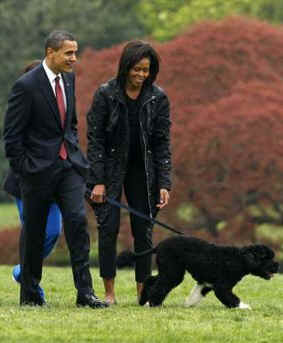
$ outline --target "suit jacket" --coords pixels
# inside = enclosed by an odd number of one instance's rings
[[[23,176],[38,173],[46,170],[51,167],[58,157],[61,144],[64,139],[69,159],[73,166],[85,178],[89,167],[86,159],[80,150],[78,141],[77,128],[77,121],[75,105],[74,84],[74,73],[63,73],[62,76],[64,84],[67,104],[66,120],[64,130],[61,125],[60,116],[55,96],[42,64],[41,64],[29,72],[24,74],[15,82],[8,100],[8,106],[5,117],[3,134],[6,156],[9,160],[12,170],[17,174]]]
[[[21,198],[21,192],[20,187],[19,176],[16,174],[10,169],[9,169],[8,173],[5,179],[4,178],[3,187],[4,191],[5,191],[9,194],[17,198]]]

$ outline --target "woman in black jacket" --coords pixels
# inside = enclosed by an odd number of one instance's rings
[[[105,202],[105,195],[120,201],[123,187],[129,205],[139,211],[154,218],[159,210],[168,204],[171,185],[170,178],[171,164],[170,141],[170,118],[169,101],[163,90],[154,83],[159,71],[159,56],[150,44],[142,41],[131,41],[125,46],[120,59],[117,77],[100,86],[95,94],[93,103],[87,116],[88,128],[88,145],[87,154],[91,168],[88,183],[90,191],[90,196],[98,223],[98,228],[100,275],[104,281],[106,300],[110,305],[115,303],[114,283],[116,272],[116,245],[120,222],[120,209]],[[131,214],[130,219],[135,251],[140,252],[152,247],[152,224]],[[138,259],[135,268],[135,275],[138,298],[142,289],[144,279],[151,273],[151,256]]]

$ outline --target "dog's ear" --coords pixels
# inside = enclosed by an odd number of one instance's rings
[[[251,270],[255,269],[258,265],[258,264],[253,254],[251,253],[246,253],[245,255],[245,259],[248,266],[248,269]]]
[[[272,249],[267,246],[263,245],[258,245],[256,246],[259,254],[261,258],[261,259],[265,260],[269,259],[273,259],[275,255]]]
[[[242,248],[243,253],[242,256],[244,257],[246,265],[247,265],[248,269],[249,270],[253,270],[258,267],[258,262],[256,257],[253,251],[252,247]]]
[[[252,245],[247,248],[248,249],[254,254],[254,256],[262,261],[265,260],[273,259],[275,255],[271,248],[265,245],[255,244],[257,245]]]

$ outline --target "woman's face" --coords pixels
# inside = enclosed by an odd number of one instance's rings
[[[148,58],[143,58],[129,70],[128,76],[127,79],[127,86],[129,86],[132,88],[141,88],[145,80],[149,77],[150,73],[150,59]]]

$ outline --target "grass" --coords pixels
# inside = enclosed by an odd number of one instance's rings
[[[10,203],[1,203],[0,206],[0,231],[5,229],[18,227],[20,224],[20,222],[17,208],[14,202]]]
[[[283,275],[277,275],[271,282],[250,276],[241,281],[234,290],[241,297],[243,301],[250,304],[253,310],[226,309],[211,293],[197,308],[185,308],[183,305],[184,299],[195,282],[187,275],[185,281],[170,294],[161,308],[140,307],[136,303],[136,298],[133,271],[119,271],[116,284],[118,305],[105,310],[94,310],[87,308],[76,308],[74,304],[75,300],[75,292],[70,268],[45,267],[42,284],[46,292],[48,305],[42,308],[24,307],[18,307],[18,294],[19,288],[11,278],[11,266],[0,266],[0,343],[7,343],[22,342],[27,343],[96,342],[119,343],[176,343],[192,342],[196,343],[209,342],[237,343],[246,342],[267,343],[283,341],[283,298],[282,293]],[[97,296],[103,297],[102,281],[98,278],[98,271],[93,268],[94,283]]]

